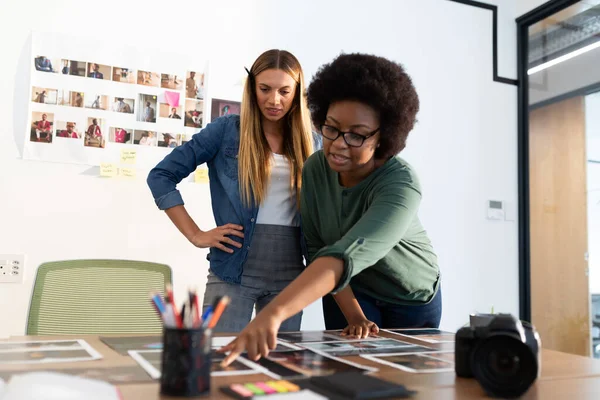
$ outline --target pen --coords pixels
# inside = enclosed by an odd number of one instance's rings
[[[217,323],[231,299],[227,296],[223,296],[219,301],[215,308],[215,310],[213,314],[208,323],[208,329],[211,329],[215,327]]]
[[[165,311],[163,315],[163,320],[165,327],[167,327],[171,328],[176,327],[176,322],[173,310],[173,307],[171,303],[169,298],[165,296]]]
[[[151,292],[150,295],[150,299],[155,309],[161,318],[164,311],[165,313],[165,308],[164,303],[163,303],[159,293],[155,292]]]
[[[178,313],[174,298],[172,286],[171,284],[167,284],[165,287],[166,289],[167,295],[170,300],[171,305],[175,323],[174,326],[178,328],[183,328],[182,324],[181,315]]]

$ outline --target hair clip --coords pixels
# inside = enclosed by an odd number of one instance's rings
[[[253,79],[253,75],[245,66],[244,68],[246,71],[249,77],[249,78]]]

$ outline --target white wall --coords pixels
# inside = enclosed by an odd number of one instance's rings
[[[585,104],[586,110],[587,158],[597,162],[588,162],[587,167],[587,184],[588,230],[589,276],[590,292],[596,294],[600,294],[600,162],[600,129],[600,92],[586,96]]]
[[[25,131],[30,57],[27,46],[30,29],[82,34],[117,41],[128,40],[180,52],[206,52],[211,60],[210,89],[213,97],[227,97],[232,91],[230,82],[265,48],[283,47],[298,55],[309,79],[320,65],[343,51],[362,51],[387,56],[402,62],[415,81],[422,103],[418,126],[411,135],[404,156],[417,168],[425,188],[421,216],[438,253],[443,274],[444,312],[441,326],[453,330],[466,323],[469,312],[495,310],[518,314],[518,234],[516,222],[492,222],[485,219],[487,199],[505,200],[515,207],[517,200],[516,86],[492,82],[491,12],[444,0],[306,1],[302,3],[273,1],[175,1],[164,7],[141,7],[134,2],[106,1],[93,10],[76,0],[51,2],[37,1],[0,3],[0,35],[4,38],[0,78],[0,119],[3,123],[0,138],[0,253],[26,253],[26,282],[22,285],[0,285],[0,304],[11,305],[0,309],[0,335],[18,335],[24,332],[27,308],[36,266],[45,261],[75,258],[125,258],[165,262],[173,267],[176,292],[184,290],[191,283],[203,289],[207,272],[206,251],[193,248],[155,207],[142,175],[134,182],[98,179],[93,170],[82,166],[23,161],[19,158]],[[516,1],[502,0],[499,8],[501,76],[513,78],[515,53],[514,24]],[[190,212],[204,229],[213,227],[207,186],[181,185]],[[303,329],[320,329],[323,325],[318,305],[311,306],[305,316]],[[91,13],[96,24],[118,26],[119,30],[87,28]],[[141,31],[150,32],[149,39],[136,36]]]

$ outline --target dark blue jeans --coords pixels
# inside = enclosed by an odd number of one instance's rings
[[[438,328],[440,322],[442,311],[442,302],[441,287],[438,291],[430,303],[423,305],[397,305],[377,300],[370,296],[354,290],[354,294],[362,309],[367,319],[375,323],[378,327],[383,329],[406,328]],[[332,330],[343,329],[347,326],[347,322],[344,316],[332,295],[328,295],[323,298],[323,308],[326,330]]]

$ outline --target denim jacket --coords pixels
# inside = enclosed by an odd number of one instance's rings
[[[238,115],[228,115],[217,119],[192,137],[190,141],[176,148],[151,170],[147,178],[147,182],[157,205],[161,211],[185,203],[175,185],[196,170],[197,166],[207,163],[213,214],[217,226],[233,223],[243,226],[244,239],[232,235],[233,240],[242,243],[242,248],[231,247],[235,251],[231,254],[212,247],[207,258],[210,262],[210,268],[222,281],[239,284],[241,280],[243,266],[250,248],[258,211],[258,206],[249,207],[243,204],[239,191],[238,172],[238,157],[240,133],[240,121]],[[314,135],[315,150],[321,147],[320,135]],[[306,259],[306,247],[303,235],[301,237],[303,254]]]

